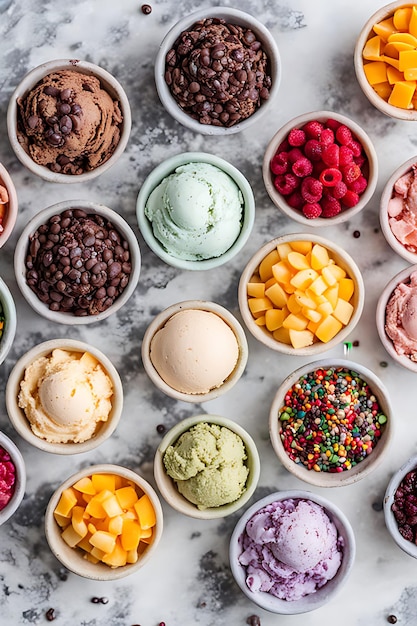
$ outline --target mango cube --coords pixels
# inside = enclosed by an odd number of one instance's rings
[[[271,309],[265,312],[265,324],[267,329],[271,332],[281,327],[286,316],[287,315],[284,309]]]
[[[121,544],[124,550],[128,551],[131,550],[137,550],[141,536],[141,527],[137,521],[126,519],[123,523],[123,527],[121,535]]]
[[[123,510],[119,503],[117,498],[115,494],[112,494],[102,502],[102,506],[107,516],[111,518],[122,514]]]
[[[116,479],[115,475],[111,474],[93,474],[91,478],[93,484],[96,490],[96,493],[105,490],[112,492],[116,489]]]
[[[120,567],[126,565],[127,559],[127,553],[119,543],[116,543],[111,553],[106,554],[102,557],[102,561],[108,565],[113,568]]]
[[[314,341],[314,335],[311,331],[307,329],[303,330],[298,330],[290,329],[289,332],[290,339],[292,346],[296,349],[300,349],[312,345]]]
[[[335,319],[332,315],[328,315],[318,326],[316,332],[316,336],[324,343],[326,343],[332,339],[341,329],[343,325],[339,320]]]
[[[338,298],[336,306],[333,312],[334,317],[340,321],[343,325],[347,325],[350,320],[354,310],[353,305],[341,298]]]
[[[299,331],[303,330],[307,327],[308,321],[303,315],[299,314],[290,313],[283,322],[282,326],[285,328]]]
[[[54,512],[64,517],[69,517],[72,509],[77,503],[77,496],[72,487],[64,489],[62,493],[58,504]]]
[[[253,297],[259,298],[263,298],[265,294],[265,284],[261,282],[250,282],[247,286],[247,295]]]
[[[118,489],[115,492],[116,497],[122,509],[127,509],[131,508],[138,499],[137,493],[134,487],[130,486],[126,486]]]
[[[311,255],[311,267],[316,270],[320,270],[324,267],[328,265],[329,261],[329,255],[327,249],[323,246],[319,244],[315,244],[312,248]]]
[[[272,302],[266,297],[261,298],[251,298],[247,301],[252,314],[257,313],[264,312],[269,309],[273,308]]]
[[[273,336],[276,341],[290,345],[291,345],[291,342],[289,333],[289,329],[282,326],[273,332]]]
[[[259,275],[262,282],[264,282],[269,279],[272,275],[272,267],[275,263],[279,262],[280,258],[277,249],[274,249],[262,260],[259,266]]]
[[[311,284],[318,276],[317,272],[311,268],[307,269],[304,269],[297,272],[289,282],[297,289],[302,289],[304,290],[311,285]]]
[[[305,255],[299,252],[293,251],[288,254],[287,261],[294,269],[299,270],[309,269],[310,265]]]
[[[313,244],[311,241],[307,240],[300,240],[298,241],[291,241],[289,245],[290,245],[291,249],[304,255],[307,255],[312,250]]]
[[[282,286],[281,286],[276,282],[266,289],[265,295],[276,307],[281,308],[286,305],[288,300],[288,296]]]
[[[78,534],[74,529],[72,525],[68,525],[63,531],[61,534],[62,539],[66,542],[69,547],[75,547],[83,537]]]
[[[142,529],[147,529],[155,525],[156,521],[155,511],[151,502],[148,495],[144,493],[134,505],[134,510],[136,511],[139,521],[140,525]]]

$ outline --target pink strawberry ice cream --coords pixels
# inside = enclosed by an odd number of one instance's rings
[[[294,601],[315,592],[335,576],[341,564],[343,556],[343,539],[339,536],[335,526],[321,506],[309,500],[289,498],[285,500],[272,502],[255,513],[248,522],[239,540],[242,550],[239,561],[246,569],[246,583],[253,592],[262,591],[287,601]]]
[[[391,296],[388,302],[386,309],[385,330],[388,336],[392,341],[395,349],[398,354],[407,356],[413,361],[417,361],[417,270],[410,274],[409,280],[398,284]]]
[[[417,165],[415,163],[407,173],[402,176],[395,182],[392,196],[388,204],[388,219],[389,225],[393,234],[400,243],[409,251],[413,253],[417,253]]]

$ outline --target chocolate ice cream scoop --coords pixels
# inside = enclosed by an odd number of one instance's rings
[[[119,105],[102,86],[98,78],[73,70],[58,70],[47,75],[24,97],[18,99],[18,139],[35,163],[45,166],[55,172],[72,175],[81,174],[95,169],[110,158],[119,142],[123,117]]]

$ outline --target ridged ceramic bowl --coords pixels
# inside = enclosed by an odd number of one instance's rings
[[[12,517],[19,507],[24,497],[26,484],[26,467],[24,459],[17,445],[4,433],[0,431],[0,447],[4,449],[9,455],[12,463],[15,469],[15,481],[13,490],[13,494],[8,502],[0,511],[0,526],[7,522]]]
[[[0,212],[1,218],[0,223],[3,229],[0,235],[0,248],[2,248],[7,242],[15,226],[18,213],[18,199],[16,189],[13,180],[8,171],[3,164],[0,163],[0,186],[4,186],[7,192],[8,200],[5,205],[0,204]],[[3,198],[0,198],[3,202]]]
[[[417,545],[413,541],[406,538],[400,532],[398,524],[394,514],[393,507],[396,494],[402,482],[410,472],[414,474],[417,472],[417,456],[413,455],[393,474],[387,486],[383,501],[385,524],[392,538],[400,549],[413,558],[417,558]],[[415,489],[413,493],[415,494]]]
[[[0,321],[2,322],[2,326],[0,334],[0,364],[4,362],[8,355],[12,347],[16,333],[17,323],[17,317],[16,308],[13,296],[8,286],[2,278],[0,278]]]

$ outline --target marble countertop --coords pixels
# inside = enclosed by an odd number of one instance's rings
[[[388,280],[407,265],[387,245],[379,226],[378,207],[382,188],[393,170],[416,153],[415,126],[411,123],[391,120],[371,106],[360,91],[353,69],[353,45],[363,23],[382,5],[381,0],[365,0],[354,5],[349,0],[241,0],[235,5],[259,18],[273,33],[282,57],[282,81],[273,114],[245,132],[222,139],[193,134],[173,121],[159,102],[153,78],[153,65],[158,46],[165,33],[182,15],[219,2],[204,0],[153,0],[151,14],[143,15],[140,2],[132,0],[75,0],[70,3],[59,0],[0,0],[0,160],[9,170],[17,188],[20,206],[15,232],[0,253],[0,274],[12,291],[18,310],[18,328],[13,348],[0,369],[0,426],[21,448],[29,473],[25,499],[15,516],[0,529],[0,622],[11,626],[47,623],[47,609],[54,608],[57,625],[144,626],[244,625],[249,615],[258,614],[263,626],[335,623],[359,626],[382,626],[393,613],[401,626],[415,625],[417,613],[416,563],[393,543],[386,529],[381,504],[391,474],[417,450],[416,376],[393,362],[380,344],[375,325],[375,312],[379,293]],[[314,489],[289,474],[276,460],[268,435],[268,412],[275,390],[289,373],[308,360],[279,355],[249,338],[249,359],[243,379],[224,396],[200,406],[172,400],[154,388],[144,371],[139,353],[143,334],[155,313],[182,299],[211,299],[238,315],[237,282],[247,260],[260,245],[278,235],[303,230],[273,207],[262,182],[261,165],[266,145],[278,128],[296,115],[319,108],[344,113],[363,126],[373,140],[379,159],[379,178],[375,196],[363,212],[341,226],[323,228],[319,234],[337,242],[355,258],[363,274],[366,290],[365,308],[360,322],[350,339],[359,343],[348,357],[372,369],[388,388],[395,411],[396,432],[392,451],[385,465],[357,484],[339,489]],[[64,572],[49,550],[42,527],[46,504],[55,487],[78,468],[107,461],[133,468],[154,484],[152,466],[154,454],[161,437],[156,425],[171,426],[186,416],[208,412],[232,418],[246,428],[256,441],[263,464],[256,499],[276,490],[306,488],[321,494],[340,506],[352,523],[357,542],[357,558],[348,583],[330,604],[305,616],[278,616],[259,609],[246,598],[233,581],[228,561],[228,542],[239,514],[219,520],[201,521],[182,516],[163,503],[165,526],[157,556],[136,574],[113,583],[98,583]],[[96,325],[71,327],[49,323],[33,312],[20,293],[13,274],[13,252],[19,234],[32,215],[57,201],[80,198],[101,202],[122,214],[137,233],[142,254],[142,267],[137,291],[119,313]],[[117,165],[90,184],[59,185],[45,182],[26,171],[11,151],[6,132],[7,103],[19,79],[30,69],[50,59],[75,57],[96,63],[113,73],[125,88],[131,104],[134,123],[128,147]],[[181,271],[164,264],[148,249],[138,230],[134,206],[141,184],[153,166],[168,157],[192,149],[220,154],[243,171],[252,185],[257,203],[254,232],[243,250],[227,266],[202,273]],[[91,453],[68,457],[42,453],[20,439],[11,426],[5,409],[4,388],[9,372],[18,358],[38,342],[59,337],[82,339],[102,349],[118,368],[124,385],[125,401],[121,423],[110,440]],[[343,356],[343,346],[330,350],[325,356]],[[92,603],[92,597],[107,597],[108,604]]]

